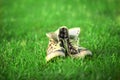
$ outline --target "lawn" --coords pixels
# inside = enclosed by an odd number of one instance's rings
[[[120,8],[119,10],[120,4],[120,0],[0,0],[0,80],[120,80]],[[48,39],[45,34],[51,31],[55,31],[58,27],[65,25],[69,28],[76,27],[76,26],[81,28],[80,39],[80,45],[85,47],[91,50],[93,54],[91,57],[87,57],[84,59],[73,59],[69,57],[63,58],[59,57],[47,63],[45,62],[46,51],[48,44]]]

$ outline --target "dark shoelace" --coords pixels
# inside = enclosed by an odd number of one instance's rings
[[[69,40],[69,38],[68,29],[66,28],[61,28],[59,31],[59,35],[58,35],[60,43],[61,42],[60,46],[61,46],[66,49],[68,54],[77,54],[77,50],[73,47]]]

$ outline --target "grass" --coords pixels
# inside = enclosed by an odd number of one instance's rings
[[[119,80],[120,78],[120,22],[120,9],[119,11],[120,4],[120,0],[68,0],[70,1],[64,0],[58,0],[60,1],[51,0],[0,0],[0,80],[44,80],[42,79],[49,80],[76,80],[104,80]],[[48,43],[48,39],[45,34],[48,32],[55,30],[62,25],[66,25],[69,29],[78,25],[81,29],[80,40],[80,45],[85,47],[91,50],[94,56],[90,57],[86,57],[84,60],[78,59],[73,59],[69,57],[63,58],[57,58],[52,61],[48,63],[45,62],[46,50]]]

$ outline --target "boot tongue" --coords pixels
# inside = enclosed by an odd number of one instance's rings
[[[49,32],[51,33],[46,33],[46,36],[50,39],[54,39],[52,40],[58,41],[57,34],[54,32]]]
[[[74,28],[69,29],[69,34],[70,40],[76,40],[77,40],[80,33],[80,28],[78,27]],[[58,41],[59,30],[60,28],[59,29],[58,29],[54,32],[50,32],[45,35],[50,39],[54,39],[52,40]],[[65,28],[66,28],[66,26],[62,26],[61,28]],[[76,42],[77,41],[75,41],[75,42]]]
[[[78,27],[74,28],[69,29],[69,35],[71,39],[73,39],[78,38],[78,37],[80,33],[80,28]]]

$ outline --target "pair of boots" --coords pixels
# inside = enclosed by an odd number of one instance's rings
[[[64,56],[62,57],[69,56],[70,56],[74,58],[83,58],[87,55],[92,55],[91,51],[90,51],[83,47],[79,47],[79,39],[78,37],[80,33],[80,28],[73,28],[69,29],[65,26],[60,27],[58,30],[54,31],[56,32],[51,32],[46,34],[49,39],[49,42],[47,52],[46,60],[47,62],[54,58],[58,56]]]

